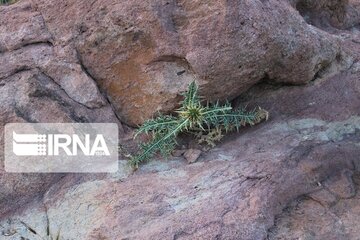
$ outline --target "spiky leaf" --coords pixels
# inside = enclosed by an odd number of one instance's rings
[[[188,128],[189,120],[187,119],[181,119],[176,126],[170,129],[166,132],[162,134],[156,134],[154,138],[148,143],[142,145],[141,148],[142,149],[141,153],[135,156],[130,160],[130,164],[135,168],[138,168],[139,163],[146,161],[146,160],[151,158],[156,152],[164,148],[167,148],[166,144],[174,142],[177,135],[182,131],[187,128]]]
[[[195,133],[201,141],[213,146],[215,141],[219,141],[223,135],[223,131],[229,131],[233,129],[238,129],[243,126],[248,125],[253,125],[263,120],[268,118],[268,112],[260,108],[255,109],[251,111],[246,111],[246,109],[241,109],[233,111],[229,102],[221,106],[218,101],[214,104],[201,105],[200,98],[198,94],[198,87],[194,81],[189,86],[188,90],[183,95],[185,99],[181,102],[182,106],[175,111],[178,115],[177,117],[171,116],[160,116],[154,119],[147,120],[138,130],[137,134],[142,133],[151,134],[152,138],[149,142],[141,144],[141,150],[139,154],[131,158],[130,163],[134,168],[138,168],[139,164],[153,157],[155,153],[159,152],[164,156],[168,156],[174,149],[176,145],[176,137],[181,132],[190,132]]]
[[[191,107],[199,106],[201,105],[200,100],[200,98],[198,94],[198,90],[199,90],[197,85],[194,80],[189,86],[187,91],[183,93],[184,99],[181,103],[182,105],[181,109],[183,110],[187,109]]]
[[[150,119],[144,122],[142,126],[138,129],[135,136],[136,136],[141,133],[146,133],[146,134],[150,133],[154,133],[166,131],[169,129],[174,128],[178,123],[179,122],[177,118],[169,115],[168,116],[164,116],[162,115],[154,119]]]

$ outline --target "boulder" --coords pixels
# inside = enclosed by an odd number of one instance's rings
[[[4,146],[4,127],[5,123],[21,122],[29,122],[33,123],[40,122],[48,123],[75,122],[115,122],[119,124],[121,135],[123,131],[119,122],[111,108],[108,104],[100,108],[94,109],[90,109],[70,98],[62,88],[48,76],[36,70],[27,70],[12,75],[4,80],[0,80],[0,103],[1,107],[0,112],[0,130],[1,134],[0,141],[0,145]],[[3,147],[0,147],[0,160],[1,164],[0,173],[0,216],[17,207],[21,206],[26,202],[45,192],[49,186],[63,177],[63,174],[32,174],[6,173],[3,166],[4,158]]]
[[[55,237],[58,231],[64,239],[238,239],[246,240],[271,239],[289,239],[286,237],[324,239],[334,235],[338,239],[353,239],[358,236],[357,217],[359,203],[354,182],[360,170],[359,132],[360,128],[359,107],[359,73],[351,69],[328,79],[320,79],[305,86],[282,86],[263,83],[252,88],[238,99],[240,103],[262,104],[272,113],[269,121],[227,136],[222,143],[208,152],[204,152],[197,162],[190,164],[182,157],[154,160],[133,173],[126,168],[126,161],[121,161],[119,173],[99,177],[93,176],[87,179],[83,176],[69,175],[52,185],[40,201],[34,201],[24,210],[14,211],[0,222],[3,233],[17,229],[14,239],[22,237],[46,236],[46,229],[50,228]],[[340,213],[341,222],[333,218]],[[35,230],[36,234],[30,232],[28,227]]]
[[[299,12],[303,16],[307,23],[318,27],[323,29],[327,31],[333,32],[337,29],[349,29],[356,28],[360,21],[360,5],[359,1],[355,0],[289,0],[292,4]]]
[[[0,146],[4,145],[3,132],[5,122],[116,122],[120,127],[120,136],[124,136],[120,121],[132,125],[138,124],[158,111],[168,112],[175,107],[189,82],[196,80],[201,87],[201,92],[207,100],[234,99],[233,105],[261,106],[271,113],[269,121],[227,136],[217,147],[202,153],[198,161],[188,165],[182,153],[168,160],[155,159],[134,173],[127,167],[126,160],[120,160],[120,171],[113,174],[7,174],[0,166],[0,237],[6,239],[35,239],[60,236],[65,239],[239,239],[246,240],[294,238],[335,239],[355,239],[358,235],[358,193],[360,165],[359,133],[360,129],[360,71],[359,62],[360,56],[358,19],[334,22],[331,14],[340,14],[344,5],[346,17],[358,12],[357,1],[288,1],[284,0],[220,1],[120,1],[110,0],[86,1],[22,0],[12,5],[0,7],[0,28]],[[0,161],[3,162],[3,148],[0,147]],[[321,21],[316,21],[319,8]]]
[[[40,12],[35,11],[28,1],[22,1],[13,5],[5,6],[0,6],[0,22],[5,24],[0,25],[0,136],[0,216],[4,216],[8,212],[21,207],[26,203],[41,196],[51,185],[63,177],[63,174],[24,174],[6,173],[3,166],[4,158],[4,124],[17,122],[44,123],[89,122],[111,122],[118,123],[121,137],[123,131],[121,124],[106,99],[100,92],[94,82],[81,67],[75,57],[71,59],[71,55],[66,53],[68,48],[53,47],[51,34],[47,31],[45,23]]]
[[[133,1],[119,2],[112,0],[94,1],[91,5],[86,1],[58,1],[38,0],[33,5],[43,16],[55,46],[72,46],[84,67],[108,97],[116,112],[123,122],[133,126],[141,123],[158,112],[169,112],[177,105],[181,94],[192,80],[196,80],[201,87],[203,96],[210,101],[232,99],[260,81],[280,82],[291,84],[304,84],[316,78],[332,66],[341,64],[346,55],[342,50],[336,37],[308,24],[294,6],[287,1],[218,1],[210,3],[202,1]]]
[[[355,184],[351,181],[351,186],[357,191],[356,196],[349,198],[338,198],[328,193],[331,197],[336,199],[331,206],[324,204],[311,196],[303,196],[291,202],[286,210],[276,218],[275,225],[269,232],[269,239],[312,239],[316,240],[329,239],[340,239],[349,240],[358,238],[360,229],[358,224],[360,211],[359,204],[359,176],[358,174],[354,176]],[[319,192],[327,190],[321,189]],[[347,184],[342,187],[346,188]],[[337,178],[340,176],[334,176]],[[332,178],[329,179],[331,182]]]

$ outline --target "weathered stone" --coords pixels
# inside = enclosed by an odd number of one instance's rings
[[[180,99],[179,95],[191,81],[196,80],[201,87],[203,95],[209,100],[232,99],[256,83],[265,79],[272,82],[281,82],[295,84],[300,84],[308,82],[329,69],[341,64],[346,55],[341,49],[338,41],[335,37],[307,24],[299,13],[286,1],[219,1],[211,3],[199,1],[129,1],[125,3],[119,3],[113,0],[99,1],[89,4],[82,1],[52,1],[38,0],[35,5],[43,15],[56,45],[71,45],[75,47],[85,67],[101,88],[107,94],[117,113],[124,122],[132,125],[139,124],[159,111],[167,112],[174,109]]]
[[[358,238],[360,230],[358,222],[359,221],[360,207],[359,195],[358,192],[354,198],[346,199],[341,199],[334,205],[329,206],[320,204],[317,202],[307,198],[299,199],[291,204],[291,206],[278,217],[275,224],[275,227],[271,229],[268,239],[272,240],[285,239],[311,239],[315,240],[332,239],[337,239],[350,240]],[[359,185],[357,185],[356,189],[359,189]],[[344,185],[345,189],[348,186]]]
[[[355,27],[360,23],[360,4],[358,0],[289,0],[293,5],[300,13],[308,23],[329,31],[333,31],[338,28],[343,29],[347,29]]]
[[[332,193],[325,189],[321,189],[321,190],[315,192],[308,195],[312,200],[316,201],[324,206],[328,206],[328,207],[332,206],[338,202],[338,198]]]
[[[279,213],[280,219],[288,210],[282,211],[291,201],[305,195],[321,190],[327,183],[329,176],[335,176],[347,169],[358,173],[360,169],[359,159],[360,151],[358,146],[360,125],[358,113],[359,105],[357,75],[344,73],[328,80],[306,86],[283,87],[277,88],[265,84],[255,87],[241,98],[245,101],[250,96],[256,99],[256,103],[267,103],[267,107],[273,113],[271,119],[267,122],[225,138],[223,143],[203,154],[202,161],[191,164],[176,159],[172,160],[153,161],[143,166],[132,175],[123,167],[118,175],[97,177],[79,181],[74,175],[65,177],[45,194],[43,201],[47,210],[42,209],[36,201],[25,210],[3,219],[14,219],[23,220],[30,226],[40,232],[44,232],[46,225],[38,219],[48,216],[51,229],[56,233],[59,229],[64,238],[87,239],[120,239],[124,238],[135,239],[263,239],[274,236],[306,236],[294,227],[301,226],[301,221],[287,232],[287,226],[276,221],[278,229],[272,228],[276,217]],[[311,229],[307,234],[325,237],[333,235],[343,239],[344,233],[339,227],[339,223],[327,217],[315,225],[305,225]],[[321,214],[327,214],[319,202],[315,205],[307,204],[302,207],[314,218]],[[334,182],[341,189],[345,182],[335,180],[340,178],[334,177]],[[355,219],[351,217],[346,224],[353,225]],[[347,92],[345,95],[333,89],[342,89]],[[334,224],[332,233],[326,224]],[[356,199],[348,199],[355,202],[350,206],[356,208]],[[346,206],[338,210],[343,211],[345,216]],[[334,129],[339,132],[334,138]],[[28,218],[30,212],[35,218]],[[75,223],[82,226],[74,228]]]
[[[23,1],[8,7],[4,7],[0,6],[0,16],[1,20],[0,31],[0,53],[11,51],[30,45],[37,45],[44,44],[51,45],[51,34],[47,31],[46,26],[41,13],[36,11],[32,11],[31,3],[27,1]]]
[[[177,149],[172,152],[172,156],[177,157],[179,157],[183,155],[186,151],[185,149],[181,150],[182,149]]]
[[[119,2],[114,0],[86,1],[23,0],[13,5],[0,7],[0,22],[7,24],[0,26],[0,106],[0,133],[4,123],[15,122],[116,122],[121,126],[116,116],[131,124],[140,123],[158,110],[165,111],[172,110],[190,81],[196,79],[201,86],[201,91],[207,99],[232,99],[262,80],[239,98],[233,104],[258,105],[270,111],[271,117],[268,122],[241,131],[224,138],[224,142],[202,155],[201,161],[189,165],[178,158],[150,162],[132,174],[124,161],[120,161],[120,172],[107,175],[11,174],[0,171],[0,233],[4,235],[18,229],[9,239],[45,237],[48,228],[54,236],[59,230],[63,239],[239,239],[246,240],[294,238],[334,239],[356,239],[358,232],[359,203],[352,180],[358,185],[360,124],[360,75],[356,61],[360,60],[359,35],[356,29],[356,18],[338,23],[332,20],[332,12],[336,18],[342,9],[330,9],[347,3],[357,12],[356,1],[308,1],[317,11],[325,6],[331,6],[320,14],[321,21],[313,26],[306,23],[307,8],[302,12],[303,1],[215,1],[135,1]],[[352,25],[353,31],[338,30]],[[288,86],[308,82],[315,80],[304,86]],[[0,134],[0,145],[5,141]],[[36,232],[29,233],[29,227]]]
[[[188,149],[184,154],[184,156],[188,163],[193,163],[197,161],[200,156],[202,152],[201,150],[197,149]]]
[[[341,172],[341,174],[334,179],[335,178],[330,179],[323,184],[332,192],[332,193],[341,198],[351,198],[355,196],[356,192],[354,184],[352,180],[352,176],[353,174],[350,170],[346,170]]]
[[[90,109],[78,103],[69,97],[64,90],[57,85],[51,78],[36,70],[27,70],[15,74],[0,81],[0,103],[1,107],[0,112],[0,123],[25,122],[53,122],[57,123],[66,122],[115,122],[119,123],[120,131],[120,136],[122,133],[121,125],[109,105],[95,109]],[[42,193],[52,184],[64,175],[58,174],[17,174],[5,173],[2,166],[0,169],[0,216],[10,210],[22,205],[31,198]],[[0,148],[0,161],[4,162],[4,155],[3,148]],[[0,145],[3,146],[4,142],[3,134],[1,134],[0,141]],[[4,129],[4,124],[0,124],[0,132],[3,133]]]

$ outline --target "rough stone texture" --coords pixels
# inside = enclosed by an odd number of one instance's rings
[[[51,34],[53,46],[69,46],[76,54],[88,72],[107,95],[121,120],[131,125],[140,123],[158,111],[166,112],[173,109],[180,99],[179,94],[186,89],[187,85],[195,79],[201,85],[203,94],[208,100],[225,99],[232,99],[262,79],[277,82],[300,84],[308,82],[335,65],[342,65],[347,58],[347,54],[343,52],[336,37],[307,24],[297,10],[286,1],[215,1],[211,2],[201,1],[145,1],[141,0],[120,2],[114,0],[92,1],[76,1],[70,0],[60,1],[38,0],[33,2],[32,7],[41,13]]]
[[[197,149],[188,149],[184,154],[185,159],[189,162],[187,163],[193,163],[197,161],[197,160],[200,156],[202,151]]]
[[[289,0],[292,4],[300,13],[308,23],[329,31],[333,31],[333,30],[338,28],[343,29],[347,29],[359,26],[360,18],[360,2],[357,0]]]
[[[359,193],[354,198],[340,198],[330,207],[325,205],[312,197],[304,196],[291,203],[289,207],[276,219],[275,226],[271,229],[268,240],[293,239],[306,239],[321,240],[325,239],[334,240],[340,239],[345,240],[359,239],[360,231],[359,220],[360,222],[360,207]],[[355,186],[352,182],[352,187],[356,187],[357,193],[359,190],[359,175],[355,175],[354,179],[357,184]],[[327,190],[319,190],[323,192]]]
[[[246,240],[273,239],[357,239],[359,235],[359,200],[358,193],[360,165],[360,64],[360,36],[355,17],[352,23],[334,21],[328,15],[334,3],[345,4],[356,12],[357,1],[319,1],[312,1],[280,1],[215,1],[208,3],[197,1],[85,1],[23,0],[15,4],[0,9],[0,33],[0,123],[18,122],[117,122],[121,126],[116,116],[133,125],[158,110],[171,110],[189,81],[196,78],[207,98],[233,98],[259,81],[264,80],[239,97],[233,104],[259,105],[272,113],[269,121],[228,136],[215,148],[203,154],[196,163],[188,164],[182,156],[168,160],[154,160],[133,173],[126,166],[126,161],[120,161],[120,172],[107,175],[9,174],[0,169],[0,239],[37,239],[46,235],[47,228],[54,237],[59,230],[64,239],[238,239]],[[306,18],[307,9],[324,10],[324,4],[331,2],[330,8],[322,11],[320,24],[308,25],[296,9]],[[313,80],[305,86],[289,86],[304,83]],[[0,146],[5,141],[0,134]]]
[[[329,79],[320,79],[306,86],[275,86],[264,83],[257,85],[238,100],[265,105],[272,113],[270,121],[254,127],[245,129],[238,134],[234,133],[226,138],[222,144],[202,155],[198,162],[189,165],[183,158],[176,158],[169,161],[162,160],[150,162],[133,174],[125,167],[127,163],[120,161],[122,171],[116,174],[86,179],[82,176],[66,176],[51,187],[40,201],[36,200],[25,210],[6,216],[1,224],[6,232],[17,229],[17,233],[6,239],[15,239],[21,236],[34,237],[20,221],[24,222],[42,236],[46,234],[47,223],[55,234],[60,230],[64,239],[241,239],[245,240],[272,239],[292,239],[287,236],[320,239],[356,239],[358,218],[357,210],[359,202],[357,198],[353,198],[355,189],[351,180],[360,170],[360,157],[359,139],[360,125],[359,72],[354,73],[350,70]],[[304,196],[313,196],[309,202],[305,201],[300,207],[306,213],[299,215],[286,207],[291,202]],[[331,213],[327,213],[326,218],[313,225],[313,218],[317,219],[330,206],[342,215],[343,223],[334,220]],[[314,197],[322,191],[327,191],[320,196]],[[321,202],[330,202],[329,206]],[[288,221],[294,224],[288,226]]]
[[[75,101],[89,108],[98,108],[106,105],[106,102],[100,93],[94,81],[83,71],[79,61],[74,54],[71,53],[72,49],[67,46],[54,46],[51,34],[47,28],[41,13],[34,10],[31,4],[25,1],[22,1],[13,5],[0,7],[0,21],[6,24],[1,24],[0,29],[0,79],[4,79],[21,71],[37,69],[45,73],[51,78]]]
[[[0,103],[1,107],[0,112],[0,123],[23,122],[118,122],[121,134],[122,130],[121,125],[108,105],[101,108],[94,109],[90,109],[76,102],[68,96],[64,90],[49,77],[43,73],[37,70],[27,70],[15,74],[0,81]],[[3,163],[4,158],[3,147],[0,147],[0,161],[2,162],[0,170],[0,216],[16,206],[24,204],[27,200],[44,191],[55,181],[61,178],[62,174],[12,174],[4,172]],[[0,145],[3,146],[4,142],[4,125],[0,124]]]
[[[120,130],[120,136],[123,131],[120,123],[109,104],[100,93],[94,81],[83,71],[79,62],[75,57],[71,59],[65,47],[53,47],[51,34],[47,30],[46,25],[41,14],[33,9],[30,3],[21,1],[16,4],[0,8],[0,124],[0,163],[0,216],[14,209],[22,206],[31,199],[46,191],[49,186],[64,176],[60,174],[15,174],[5,173],[3,164],[4,124],[14,122],[113,122],[118,123]]]

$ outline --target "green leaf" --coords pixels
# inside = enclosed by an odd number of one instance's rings
[[[160,116],[155,119],[151,119],[144,122],[142,126],[136,131],[135,137],[140,134],[142,133],[146,133],[147,134],[151,132],[155,133],[165,131],[172,128],[178,124],[178,120],[176,117],[170,116]]]
[[[135,156],[130,160],[130,164],[135,168],[138,168],[139,163],[140,163],[152,157],[156,152],[165,147],[167,147],[165,145],[170,142],[170,143],[174,141],[179,132],[186,128],[189,123],[189,119],[181,119],[183,120],[179,121],[177,125],[164,134],[159,134],[150,142],[141,146],[142,150],[143,151],[139,154]]]
[[[210,123],[214,126],[220,126],[224,127],[227,132],[235,127],[238,131],[240,127],[247,125],[254,125],[265,119],[267,120],[268,116],[268,112],[259,108],[253,110],[248,112],[244,109],[240,109],[235,111],[230,111],[218,112],[218,114],[213,114],[215,113],[209,114],[207,116],[207,121],[212,122]]]
[[[223,105],[220,105],[219,102],[210,105],[202,106],[198,92],[198,87],[194,81],[189,86],[188,90],[183,95],[185,99],[181,102],[182,106],[175,111],[178,117],[170,116],[160,116],[154,119],[147,120],[138,130],[135,136],[141,133],[151,134],[153,139],[140,145],[141,150],[138,154],[130,159],[130,163],[134,168],[138,168],[139,164],[150,159],[159,151],[166,158],[175,148],[177,135],[181,132],[189,132],[194,134],[198,137],[200,142],[205,143],[212,146],[223,137],[223,130],[228,131],[239,128],[246,125],[253,125],[263,120],[268,118],[268,112],[260,108],[248,111],[244,108],[233,111],[231,104],[227,102]]]
[[[201,105],[199,96],[198,95],[198,87],[194,80],[189,86],[187,91],[183,94],[184,98],[185,99],[181,102],[182,106],[181,109],[183,110],[188,108]]]
[[[0,5],[11,4],[15,3],[15,2],[19,0],[0,0]]]

